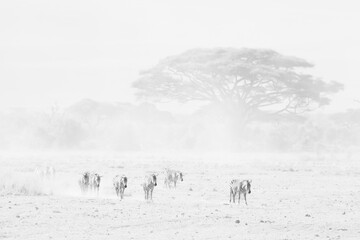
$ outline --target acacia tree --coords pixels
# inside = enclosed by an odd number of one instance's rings
[[[179,55],[168,57],[161,61],[154,67],[140,73],[140,77],[133,83],[133,87],[138,89],[137,95],[140,97],[149,98],[156,101],[162,101],[175,100],[180,102],[201,101],[216,103],[220,104],[240,118],[243,123],[247,122],[260,112],[272,114],[297,113],[308,111],[320,106],[329,104],[330,100],[329,95],[337,92],[343,88],[342,84],[335,82],[326,82],[302,71],[314,67],[311,63],[296,57],[282,55],[273,50],[261,49],[249,49],[218,48],[214,49],[195,49],[187,51]]]

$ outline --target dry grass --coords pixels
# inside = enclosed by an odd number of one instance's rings
[[[34,174],[26,173],[18,173],[13,172],[9,173],[0,173],[0,178],[3,180],[0,184],[0,195],[20,195],[31,196],[50,195],[51,191],[41,179]]]

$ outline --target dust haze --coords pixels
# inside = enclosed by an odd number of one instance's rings
[[[150,2],[84,1],[80,0],[55,2],[37,0],[32,2],[16,1],[0,2],[0,180],[0,238],[13,239],[240,239],[356,239],[360,237],[358,200],[360,196],[360,103],[357,64],[360,35],[354,30],[359,19],[355,0],[344,3],[328,1],[326,5],[309,1],[255,1],[185,1],[170,3],[162,0]],[[152,199],[146,199],[146,191],[152,192]],[[123,196],[116,194],[121,187],[124,192]]]

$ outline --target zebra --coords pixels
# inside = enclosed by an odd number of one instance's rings
[[[181,171],[177,171],[169,169],[165,169],[165,179],[164,181],[166,187],[170,188],[172,183],[173,185],[173,187],[176,188],[177,181],[180,179],[182,182],[183,180],[183,173]]]
[[[55,177],[55,174],[56,172],[54,167],[50,166],[46,166],[42,168],[36,168],[35,171],[36,175],[37,175],[43,180],[48,179],[52,179],[52,181]]]
[[[117,175],[113,178],[113,183],[117,196],[121,198],[122,201],[124,194],[125,187],[126,189],[127,187],[127,177],[124,175],[121,176]]]
[[[251,194],[251,180],[243,180],[235,179],[230,182],[230,202],[231,204],[232,199],[235,204],[235,200],[236,194],[239,194],[238,199],[238,205],[240,202],[240,197],[242,193],[244,196],[245,202],[247,206],[247,202],[246,195],[247,193]]]
[[[84,172],[80,178],[78,182],[81,190],[83,192],[81,193],[86,193],[88,190],[90,183],[90,172]]]
[[[157,186],[157,174],[151,174],[146,176],[143,184],[142,184],[145,196],[145,199],[148,200],[150,195],[150,200],[152,200],[152,194],[155,186]]]
[[[97,173],[92,173],[90,174],[89,183],[90,189],[96,192],[98,196],[99,192],[99,189],[102,176],[101,176]]]

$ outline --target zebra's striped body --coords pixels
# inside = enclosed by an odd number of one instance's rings
[[[89,179],[89,185],[91,190],[96,192],[98,196],[99,190],[101,179],[102,175],[101,177],[98,173],[91,173]]]
[[[165,174],[166,174],[164,183],[166,184],[164,185],[170,188],[172,185],[175,189],[178,180],[183,181],[183,174],[182,172],[169,169],[165,169]]]
[[[247,201],[246,197],[247,193],[251,194],[251,180],[243,180],[235,179],[230,182],[230,204],[232,200],[235,204],[235,200],[236,194],[239,194],[238,199],[238,205],[240,202],[241,193],[242,194],[244,195],[245,202],[247,206]]]
[[[83,194],[87,192],[89,188],[90,182],[90,172],[84,172],[80,178],[78,182],[81,190]]]
[[[153,192],[155,186],[157,186],[157,179],[156,174],[151,174],[147,176],[146,175],[144,182],[142,186],[143,186],[144,193],[145,195],[145,199],[148,200],[150,196],[150,200],[152,200],[152,196]]]
[[[118,175],[113,178],[113,183],[117,196],[121,198],[122,201],[124,194],[125,187],[126,189],[127,187],[127,177],[125,175],[119,176],[121,175]]]

